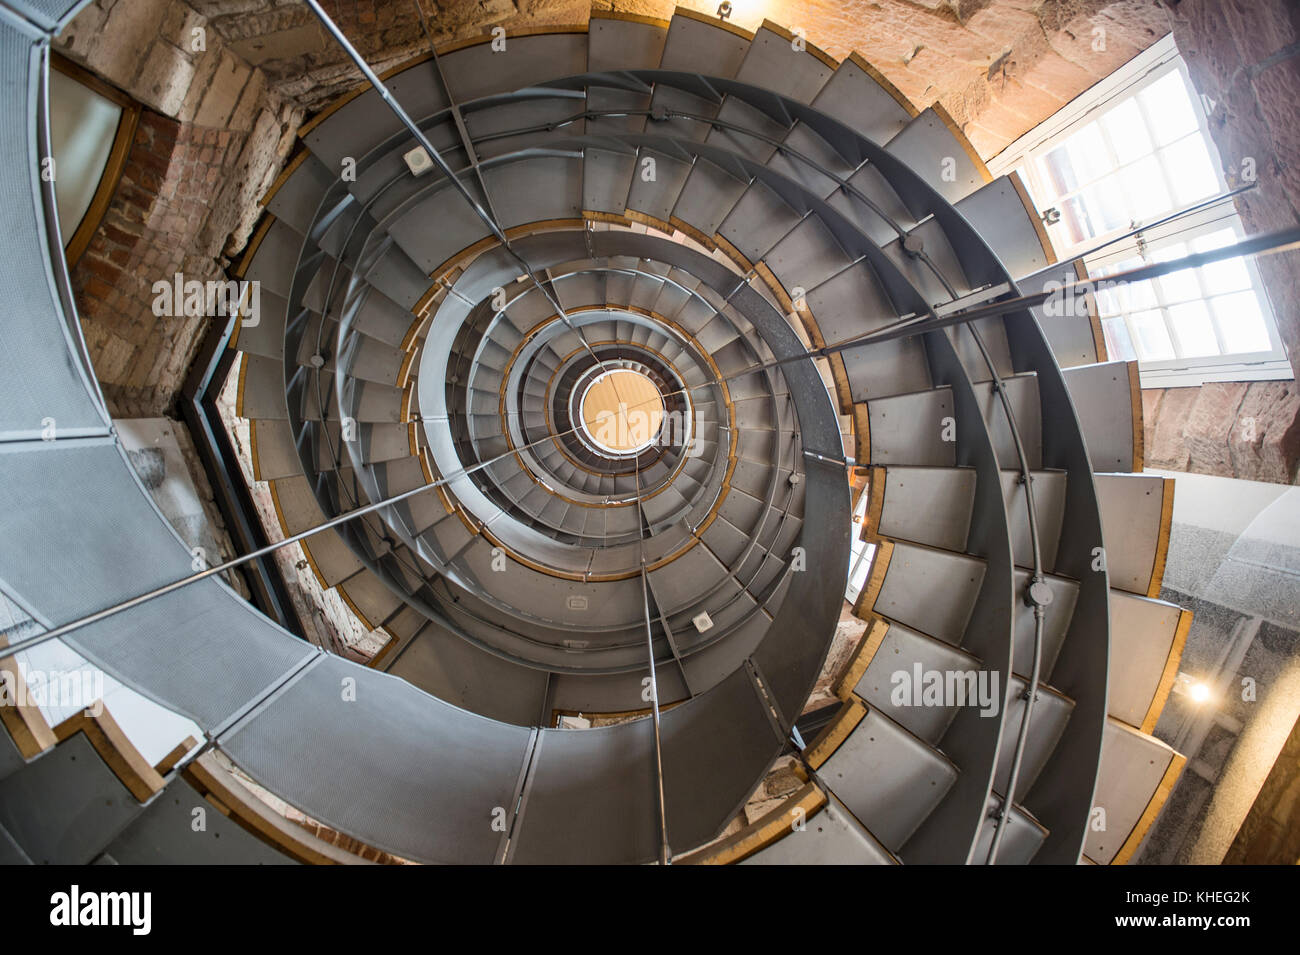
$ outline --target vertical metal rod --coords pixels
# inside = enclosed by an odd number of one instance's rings
[[[657,796],[660,837],[660,865],[671,865],[671,859],[666,822],[666,803],[663,782],[663,765],[661,741],[661,728],[656,669],[654,654],[648,582],[645,555],[645,526],[641,492],[639,458],[635,473],[638,530],[640,539],[640,564],[650,677],[651,705],[654,738]]]
[[[371,85],[457,191],[534,285],[544,296],[567,326],[577,333],[585,348],[599,364],[604,365],[595,355],[582,332],[574,325],[555,295],[541,282],[528,262],[513,249],[506,234],[491,214],[474,197],[420,128],[398,102],[387,87],[324,9],[318,0],[304,0],[327,31],[341,47]]]

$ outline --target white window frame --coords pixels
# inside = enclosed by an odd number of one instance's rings
[[[866,513],[873,488],[869,485],[863,491],[855,508],[850,527],[850,552],[849,571],[844,598],[851,604],[855,604],[868,579],[876,548],[874,543],[861,541],[862,530],[867,518]]]
[[[1179,73],[1186,87],[1222,193],[1231,189],[1223,175],[1221,159],[1209,131],[1204,98],[1197,94],[1171,34],[1166,36],[1014,142],[986,164],[995,177],[1018,170],[1034,200],[1051,192],[1039,178],[1036,161],[1108,108],[1114,100],[1131,96],[1175,70]],[[1162,361],[1139,361],[1142,388],[1193,386],[1212,381],[1291,379],[1294,375],[1278,332],[1272,303],[1252,257],[1242,259],[1252,281],[1272,348],[1256,353],[1178,358]],[[1187,241],[1210,232],[1231,227],[1240,238],[1245,234],[1233,203],[1224,202],[1188,215],[1174,223],[1148,230],[1084,259],[1089,271],[1140,255],[1145,245],[1156,246],[1175,239]],[[1092,248],[1131,230],[1127,226],[1089,239],[1078,248]],[[1162,299],[1159,307],[1169,321]]]

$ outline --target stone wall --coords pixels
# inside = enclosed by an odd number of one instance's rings
[[[1143,390],[1142,394],[1145,432],[1145,463],[1149,467],[1284,484],[1295,483],[1300,450],[1300,393],[1294,381],[1208,383],[1200,387]]]
[[[145,107],[123,176],[100,228],[71,276],[90,354],[115,417],[164,415],[172,404],[207,326],[206,319],[157,317],[153,312],[152,283],[178,273],[200,281],[223,278],[232,257],[245,245],[260,212],[256,202],[278,172],[292,145],[303,112],[267,86],[264,75],[229,50],[203,17],[179,0],[98,0],[83,10],[55,42],[59,51],[141,102]]]
[[[1169,31],[1168,15],[1158,0],[768,0],[761,4],[737,3],[731,21],[752,30],[767,17],[785,26],[803,28],[809,41],[840,59],[857,49],[919,106],[940,101],[966,130],[983,156],[992,155]],[[593,8],[669,19],[677,2],[665,0],[419,0],[429,28],[427,37],[412,3],[381,0],[324,0],[324,7],[372,64],[381,70],[428,48],[430,36],[435,44],[480,34],[497,25],[510,30],[558,24],[584,24]],[[263,70],[280,94],[314,110],[356,84],[359,76],[317,24],[305,5],[284,0],[190,0],[236,54]],[[713,15],[719,6],[715,0],[685,0],[680,5]]]

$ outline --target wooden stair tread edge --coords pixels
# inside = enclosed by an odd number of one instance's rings
[[[804,820],[812,817],[827,806],[827,797],[816,784],[810,782],[778,804],[753,823],[714,844],[673,859],[673,864],[702,865],[725,865],[737,863],[772,845],[791,831],[790,815],[797,810],[802,810]]]
[[[227,815],[256,837],[300,862],[308,864],[370,864],[369,861],[326,842],[272,809],[222,766],[210,751],[190,762],[182,772],[186,780]]]

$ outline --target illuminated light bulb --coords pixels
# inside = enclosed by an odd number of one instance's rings
[[[1211,691],[1209,686],[1201,682],[1196,682],[1191,684],[1188,690],[1189,695],[1192,700],[1197,703],[1203,703],[1209,700],[1211,696]]]

